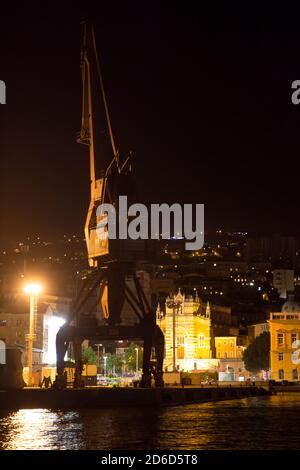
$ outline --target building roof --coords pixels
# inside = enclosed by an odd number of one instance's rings
[[[283,305],[281,311],[285,313],[291,313],[300,312],[300,303],[296,301],[295,302],[294,294],[288,294],[288,298],[286,302]]]

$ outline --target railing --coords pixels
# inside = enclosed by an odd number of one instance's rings
[[[270,316],[270,320],[300,320],[300,312],[299,314],[285,313],[271,313]]]

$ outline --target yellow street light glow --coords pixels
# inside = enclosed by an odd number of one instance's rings
[[[27,294],[31,295],[35,295],[39,294],[42,290],[42,286],[39,284],[35,283],[31,283],[27,285],[26,285],[24,289],[24,292]]]

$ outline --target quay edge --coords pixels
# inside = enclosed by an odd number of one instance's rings
[[[5,410],[28,409],[43,408],[64,410],[69,409],[92,408],[124,406],[172,406],[196,403],[243,398],[254,396],[270,395],[271,391],[261,387],[221,387],[199,388],[194,387],[178,388],[148,388],[143,389],[121,388],[94,388],[55,390],[38,389],[6,390],[0,390],[0,409]]]

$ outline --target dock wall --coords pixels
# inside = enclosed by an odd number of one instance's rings
[[[34,389],[12,390],[8,391],[0,390],[0,409],[20,409],[24,408],[31,409],[35,408],[66,409],[93,408],[114,406],[143,406],[147,405],[166,406],[182,405],[192,403],[196,403],[243,398],[253,396],[270,394],[269,392],[259,387],[221,387],[199,388],[194,387],[180,388],[155,388],[143,389],[121,388],[96,388],[56,390],[42,389]]]

